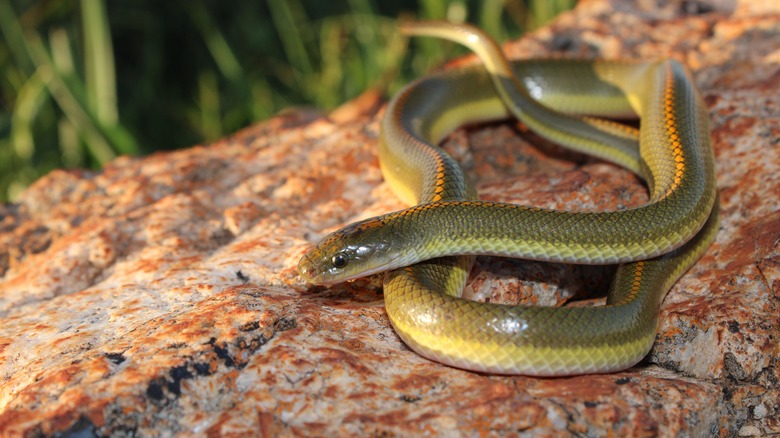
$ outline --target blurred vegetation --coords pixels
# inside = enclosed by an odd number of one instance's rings
[[[24,187],[54,168],[69,167],[97,168],[120,154],[139,155],[214,140],[293,105],[310,105],[328,110],[372,87],[389,94],[444,60],[464,52],[457,46],[428,39],[416,40],[410,44],[395,31],[398,18],[442,19],[473,22],[500,40],[517,37],[524,31],[543,25],[559,12],[572,7],[575,0],[397,0],[353,0],[326,2],[318,0],[270,0],[255,2],[221,2],[210,0],[155,1],[151,0],[0,0],[0,202],[12,201]]]

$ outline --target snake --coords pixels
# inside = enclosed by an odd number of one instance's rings
[[[482,62],[431,74],[408,84],[389,101],[381,125],[378,156],[382,174],[396,195],[412,207],[352,223],[330,234],[305,253],[298,264],[299,275],[308,283],[330,285],[385,271],[383,286],[386,312],[396,332],[410,348],[426,358],[458,368],[485,373],[555,376],[616,372],[636,365],[647,355],[655,342],[661,304],[670,288],[706,252],[719,230],[719,209],[708,111],[687,67],[675,60],[531,59],[508,61],[496,42],[475,26],[442,22],[413,22],[400,25],[404,35],[439,37],[466,45]],[[646,182],[651,197],[645,205],[613,211],[563,211],[510,203],[479,201],[476,189],[455,159],[437,145],[454,130],[464,125],[505,119],[513,116],[545,139],[627,168]],[[620,264],[603,306],[548,307],[471,301],[460,297],[476,256],[485,255],[582,264]],[[615,121],[626,118],[639,118],[638,129]]]

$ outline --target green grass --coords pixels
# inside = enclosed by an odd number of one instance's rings
[[[26,186],[54,168],[98,168],[118,155],[141,155],[215,140],[290,106],[307,105],[329,110],[371,87],[390,95],[403,84],[464,51],[455,45],[423,38],[410,43],[395,32],[398,18],[444,19],[473,22],[498,39],[516,38],[524,31],[542,25],[563,10],[573,7],[574,0],[397,1],[357,0],[326,2],[315,0],[268,0],[264,2],[155,1],[149,0],[76,0],[46,1],[0,0],[0,202],[13,201]]]

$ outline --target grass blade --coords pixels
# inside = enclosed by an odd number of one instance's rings
[[[115,65],[108,18],[103,0],[80,0],[84,35],[85,71],[85,81],[87,100],[93,112],[102,125],[110,127],[118,124],[118,115],[116,89]]]

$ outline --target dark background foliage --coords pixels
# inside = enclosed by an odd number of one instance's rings
[[[64,167],[96,168],[120,154],[140,155],[214,140],[291,106],[306,105],[328,110],[372,87],[388,94],[446,59],[464,52],[455,45],[427,39],[408,41],[396,32],[397,19],[444,19],[473,22],[498,39],[515,38],[525,31],[541,25],[563,10],[573,6],[574,0],[429,0],[409,1],[347,0],[328,2],[316,0],[269,0],[250,2],[222,2],[211,0],[59,0],[0,0],[0,156],[0,203],[12,200],[30,183],[52,169]]]

